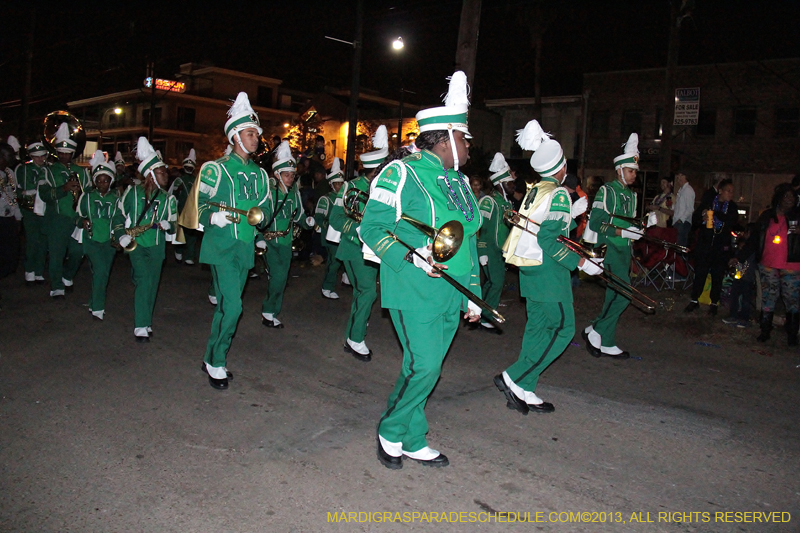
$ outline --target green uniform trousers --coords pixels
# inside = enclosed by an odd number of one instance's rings
[[[601,313],[593,323],[593,328],[601,337],[601,345],[607,347],[616,346],[616,329],[619,318],[631,301],[611,288],[607,286],[604,302]],[[608,245],[603,266],[625,282],[630,283],[630,272],[631,254],[629,248],[620,249],[612,245]]]
[[[572,302],[538,302],[527,297],[527,321],[524,333],[520,355],[517,361],[506,370],[510,378],[520,387],[526,391],[535,392],[540,374],[565,350],[573,338],[575,331],[574,312]]]
[[[32,272],[37,276],[43,276],[48,248],[47,237],[44,232],[44,217],[37,215],[30,211],[22,210],[24,231],[25,231],[26,247],[26,252],[24,264],[25,272]]]
[[[52,215],[46,223],[46,228],[50,258],[49,263],[49,271],[51,290],[61,290],[65,288],[61,278],[72,281],[80,266],[83,255],[83,246],[70,236],[75,229],[74,220],[70,217],[58,215]]]
[[[110,241],[99,243],[88,239],[84,239],[83,248],[85,256],[88,258],[92,274],[92,284],[89,302],[89,307],[90,311],[103,311],[105,307],[106,291],[111,269],[116,255],[116,251],[111,245]]]
[[[428,397],[439,379],[443,360],[449,348],[459,325],[460,311],[456,308],[439,314],[422,311],[400,310],[390,309],[390,315],[403,348],[403,362],[401,372],[393,391],[389,397],[387,409],[383,414],[378,427],[379,435],[391,442],[401,442],[403,451],[414,452],[427,446],[426,435],[428,431],[428,425],[424,411]]]
[[[283,297],[288,277],[292,255],[292,251],[291,244],[284,245],[278,244],[268,241],[266,254],[270,277],[268,287],[268,291],[262,303],[262,312],[276,315],[280,313],[282,306]]]
[[[497,309],[500,301],[501,295],[505,280],[505,260],[501,252],[497,251],[487,251],[483,254],[488,256],[488,264],[480,267],[484,275],[485,280],[481,289],[484,299],[492,308]],[[482,322],[489,322],[489,314],[483,311]]]
[[[338,277],[338,274],[342,266],[342,261],[336,258],[336,254],[338,247],[338,245],[329,244],[326,240],[324,246],[327,252],[326,266],[326,270],[322,288],[324,290],[329,290],[334,291]]]
[[[351,310],[346,329],[346,338],[356,343],[364,341],[372,306],[377,298],[377,276],[379,271],[376,265],[363,259],[342,261],[353,290],[353,296]]]
[[[134,296],[135,300],[135,328],[152,327],[152,316],[155,304],[163,264],[165,257],[165,243],[163,238],[159,244],[150,247],[138,246],[129,255],[132,267],[132,278],[135,288]]]
[[[242,296],[247,279],[252,252],[252,244],[239,241],[238,245],[222,265],[210,265],[215,293],[217,297],[217,304],[212,321],[211,330],[204,357],[204,361],[214,367],[227,367],[227,355],[239,320],[242,313]]]
[[[182,261],[190,260],[196,262],[198,261],[198,256],[197,251],[198,247],[197,245],[201,232],[195,230],[184,228],[185,244],[175,247],[175,249],[182,257]]]

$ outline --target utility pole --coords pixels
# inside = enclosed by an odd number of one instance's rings
[[[31,9],[31,19],[29,36],[25,59],[25,75],[21,106],[21,115],[18,127],[18,137],[23,147],[27,145],[27,132],[29,116],[29,110],[31,91],[31,86],[34,40],[36,16],[36,9],[34,5]]]
[[[364,0],[358,0],[356,12],[356,32],[355,39],[353,43],[354,51],[352,81],[350,94],[348,138],[347,147],[346,158],[345,179],[350,179],[354,176],[355,162],[355,142],[357,130],[361,59],[363,30],[363,22]]]
[[[151,61],[148,66],[148,75],[151,81],[151,97],[150,101],[149,124],[148,140],[152,145],[154,127],[156,95],[156,82],[154,68],[156,62]]]
[[[682,0],[670,0],[670,29],[668,45],[668,51],[663,103],[664,107],[660,147],[660,153],[659,176],[663,178],[668,176],[672,171],[672,129],[674,120],[675,98],[675,75],[677,66],[680,42],[681,10],[680,4]]]
[[[481,11],[481,0],[463,0],[459,32],[458,43],[455,61],[456,69],[464,72],[471,87],[475,87],[475,70],[478,38],[479,34]]]

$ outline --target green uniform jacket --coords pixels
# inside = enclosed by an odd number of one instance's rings
[[[370,198],[366,207],[360,230],[361,238],[381,260],[383,267],[380,271],[381,281],[382,307],[391,309],[427,311],[431,313],[442,313],[452,309],[453,301],[459,301],[462,309],[466,308],[466,298],[444,280],[428,276],[424,271],[404,259],[409,250],[386,233],[390,231],[414,248],[427,246],[431,241],[424,233],[399,217],[403,214],[437,228],[452,220],[458,220],[464,227],[464,238],[458,253],[446,262],[449,274],[473,293],[481,296],[476,234],[483,220],[467,180],[451,169],[446,172],[439,157],[426,149],[386,166],[372,183]]]
[[[496,191],[491,195],[484,196],[480,201],[479,206],[483,220],[479,234],[478,243],[479,255],[483,255],[487,252],[494,252],[498,254],[502,254],[502,248],[509,234],[510,228],[503,218],[505,211],[512,208],[512,203],[505,199],[501,192]]]
[[[209,206],[207,202],[215,202],[246,211],[254,206],[263,210],[265,221],[269,216],[269,178],[265,170],[249,159],[245,161],[236,152],[217,160],[203,164],[198,175],[199,183],[198,211],[199,221],[204,227],[204,235],[200,255],[200,262],[215,265],[224,264],[234,248],[238,246],[237,241],[252,244],[256,239],[257,231],[255,227],[249,225],[244,215],[240,216],[240,221],[221,228],[210,223],[211,215],[219,209]]]
[[[48,177],[51,173],[48,165],[39,166],[31,161],[18,165],[15,172],[18,185],[17,196],[21,206],[25,206],[29,210],[33,208],[33,196],[34,198],[40,182],[46,182]],[[28,196],[27,203],[23,198]]]
[[[598,234],[598,245],[606,244],[621,250],[629,249],[631,240],[616,236],[616,229],[608,226],[602,227],[605,222],[624,228],[630,227],[629,223],[620,219],[612,218],[611,213],[633,218],[636,208],[636,195],[626,186],[621,183],[619,179],[615,179],[614,181],[604,184],[599,190],[593,203],[588,225],[590,229]]]
[[[178,212],[182,212],[194,183],[195,178],[193,174],[182,173],[181,175],[174,180],[168,192],[177,198]]]
[[[110,191],[104,196],[100,194],[97,190],[83,194],[79,200],[77,212],[78,217],[77,224],[79,228],[83,228],[83,221],[88,220],[92,225],[91,240],[95,242],[102,243],[108,242],[111,238],[111,226],[113,218],[116,213],[119,199],[115,193]],[[89,237],[89,232],[84,230],[83,235],[84,243]]]
[[[337,259],[351,261],[363,259],[362,244],[358,234],[359,222],[345,215],[342,200],[347,191],[353,188],[357,189],[369,194],[370,186],[370,182],[366,177],[362,175],[344,184],[341,197],[335,204],[329,218],[329,223],[333,228],[341,233],[341,239],[336,255]]]
[[[341,199],[342,195],[342,189],[340,189],[339,193],[332,191],[318,200],[315,209],[314,216],[316,225],[320,228],[323,244],[330,245],[334,245],[337,243],[329,242],[325,242],[330,216],[337,199]]]
[[[557,240],[559,236],[569,237],[569,231],[576,226],[571,217],[571,204],[568,192],[563,187],[558,187],[553,191],[548,211],[538,229],[537,241],[542,250],[542,264],[535,266],[520,266],[520,296],[539,302],[572,302],[571,271],[575,269],[580,261],[580,257],[569,250]],[[543,178],[540,184],[551,182],[558,185],[554,178]],[[537,191],[539,184],[532,191]]]
[[[176,228],[177,214],[177,203],[175,197],[159,189],[155,189],[151,204],[147,206],[144,185],[134,185],[127,188],[120,199],[112,221],[112,226],[114,237],[117,241],[125,234],[125,229],[137,226],[137,220],[139,225],[147,225],[151,223],[157,225],[164,220],[170,222],[170,228],[166,233],[173,236]],[[138,246],[147,247],[156,246],[166,239],[164,231],[158,228],[150,228],[140,236],[135,238]],[[148,210],[141,216],[146,206]]]
[[[298,186],[296,182],[284,193],[282,184],[279,188],[276,178],[270,178],[271,199],[268,209],[265,209],[265,219],[268,224],[264,229],[268,231],[285,231],[294,223],[305,229],[313,229],[306,222],[306,217]],[[288,234],[275,240],[271,240],[269,244],[277,244],[283,246],[291,246],[293,238],[292,232],[289,230]]]
[[[70,174],[69,169],[60,163],[55,163],[49,167],[50,172],[44,174],[44,181],[39,183],[38,190],[41,199],[46,205],[45,216],[49,218],[56,215],[60,215],[75,219],[76,215],[73,205],[74,199],[72,194],[65,191],[63,188],[69,178]],[[84,169],[75,165],[71,165],[72,169],[76,171],[79,175],[79,179],[83,184],[83,179],[81,173],[86,174]],[[88,190],[85,186],[84,190]]]

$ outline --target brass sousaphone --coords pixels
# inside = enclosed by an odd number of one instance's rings
[[[49,151],[55,155],[55,135],[57,131],[62,123],[67,123],[70,134],[70,138],[78,144],[75,151],[76,157],[80,156],[83,152],[86,144],[86,133],[80,121],[73,115],[67,111],[60,110],[49,113],[45,118],[43,124],[43,132],[44,142]]]

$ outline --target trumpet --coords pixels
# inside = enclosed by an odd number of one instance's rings
[[[125,234],[133,238],[130,243],[125,247],[123,249],[125,253],[130,253],[136,249],[138,245],[135,239],[139,237],[149,230],[158,227],[155,223],[155,212],[153,216],[148,224],[136,226],[134,227],[125,229]]]
[[[230,221],[237,224],[241,221],[241,215],[245,216],[249,225],[255,226],[261,223],[264,217],[263,211],[257,207],[253,207],[247,210],[244,210],[225,205],[224,203],[212,202],[208,202],[207,205],[218,208],[218,210],[233,213],[225,217]]]
[[[560,234],[557,240],[569,250],[603,270],[598,276],[602,279],[617,292],[632,302],[638,308],[646,313],[655,313],[656,302],[648,297],[595,260],[605,255],[605,245],[591,249]],[[523,215],[511,209],[507,209],[502,217],[512,225],[535,236],[538,234],[520,224],[520,220],[540,226],[540,224]]]
[[[666,250],[673,251],[678,253],[687,254],[689,253],[689,248],[678,244],[651,236],[646,234],[644,230],[639,230],[635,231],[606,222],[600,226],[604,228],[610,228],[630,231],[633,233],[639,234],[643,240],[662,246]]]

